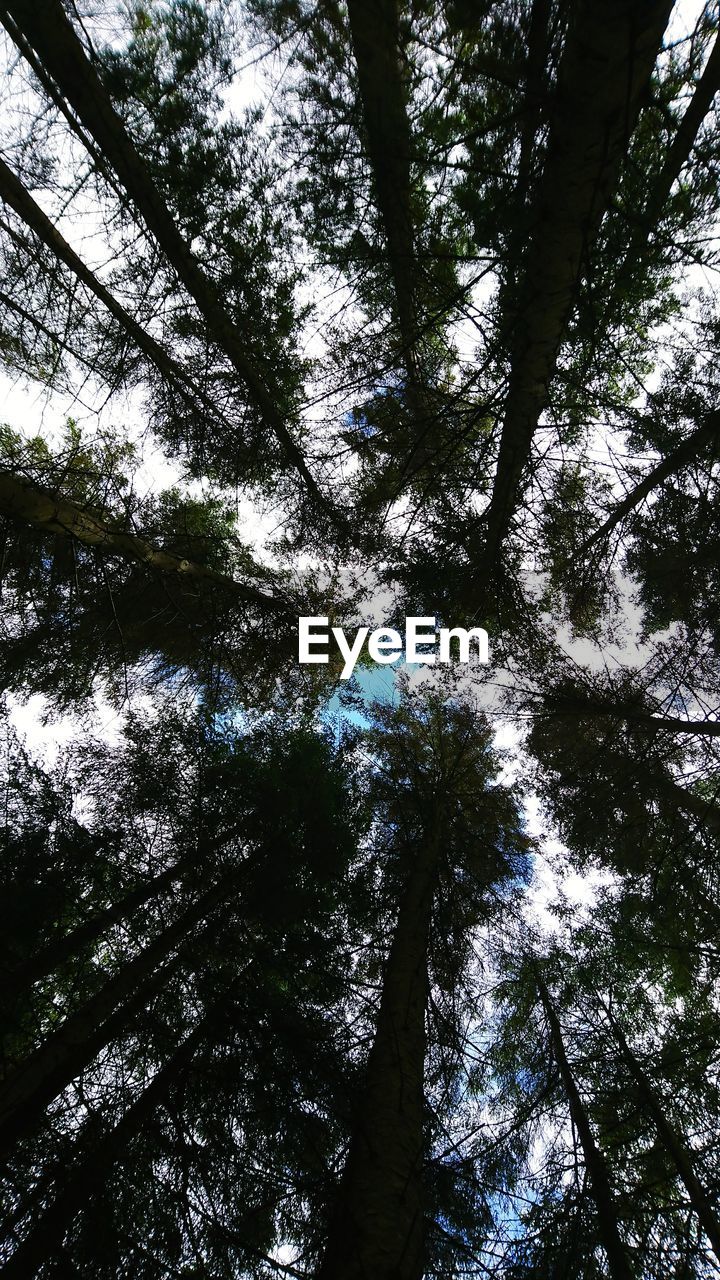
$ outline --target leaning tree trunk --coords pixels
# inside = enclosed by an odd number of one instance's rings
[[[559,1020],[546,985],[537,966],[535,972],[537,987],[547,1020],[553,1051],[568,1102],[571,1118],[579,1137],[597,1211],[598,1232],[601,1244],[606,1254],[612,1280],[633,1280],[633,1272],[618,1229],[618,1217],[605,1159],[596,1141],[566,1053]]]
[[[2,989],[0,993],[0,1006],[5,1006],[29,989],[32,985],[56,972],[66,961],[76,956],[82,949],[108,932],[113,925],[126,920],[142,906],[166,893],[176,881],[184,879],[198,866],[198,849],[191,849],[170,866],[150,879],[142,881],[106,907],[87,917],[66,933],[53,938],[20,963],[8,967],[2,975]],[[220,837],[205,845],[205,852],[210,851],[216,857],[227,840],[234,834],[236,828],[230,828]]]
[[[324,1260],[319,1272],[320,1280],[414,1280],[423,1275],[424,1253],[423,1197],[425,1016],[428,992],[428,937],[442,841],[442,826],[438,815],[411,864],[386,967],[375,1035],[368,1062],[364,1094],[355,1121]]]
[[[33,1129],[39,1121],[43,1111],[106,1046],[129,1029],[154,992],[160,989],[182,959],[182,947],[197,925],[230,896],[239,879],[236,874],[225,878],[209,890],[173,924],[169,926],[149,945],[130,961],[76,1012],[72,1014],[32,1053],[14,1068],[0,1088],[0,1147],[6,1147]]]
[[[662,1102],[629,1045],[619,1024],[607,1008],[606,1013],[621,1052],[622,1058],[638,1088],[639,1095],[649,1111],[659,1137],[672,1159],[695,1212],[718,1260],[720,1263],[720,1219],[715,1211],[712,1203],[695,1172],[691,1156],[683,1140],[669,1120]]]
[[[148,228],[202,314],[211,336],[225,353],[244,384],[251,401],[276,438],[289,464],[297,471],[317,508],[331,510],[325,496],[321,493],[288,424],[289,414],[276,393],[251,342],[253,335],[239,329],[226,310],[221,296],[182,236],[143,159],[135,147],[93,63],[88,58],[60,0],[9,0],[0,7],[0,15],[12,39],[17,29],[37,55],[115,173]]]
[[[0,196],[14,211],[32,232],[51,252],[102,304],[138,349],[191,407],[215,420],[221,417],[220,411],[172,357],[127,311],[80,258],[40,207],[20,180],[0,157]]]
[[[184,857],[162,872],[136,886],[111,904],[87,918],[65,934],[55,937],[19,964],[11,968],[3,975],[1,1000],[5,1006],[28,990],[33,984],[51,975],[68,960],[76,956],[85,947],[105,934],[113,925],[126,919],[141,906],[165,892],[196,863],[195,853]]]
[[[99,1139],[93,1147],[66,1170],[56,1197],[34,1223],[29,1233],[12,1255],[0,1272],[3,1278],[22,1280],[36,1275],[38,1267],[51,1258],[57,1259],[59,1249],[77,1213],[87,1205],[105,1183],[113,1168],[123,1157],[129,1143],[136,1137],[158,1106],[162,1105],[170,1091],[190,1064],[207,1030],[210,1018],[206,1017],[192,1031],[131,1105],[117,1124]],[[75,1274],[63,1268],[57,1271],[57,1275]]]
[[[720,32],[715,37],[706,65],[672,139],[662,167],[650,188],[644,206],[637,216],[637,222],[616,273],[615,283],[608,294],[597,323],[600,333],[611,319],[628,271],[641,259],[648,241],[655,231],[670,198],[673,187],[690,159],[699,132],[720,89]]]
[[[701,425],[689,434],[676,448],[671,451],[613,507],[602,524],[586,539],[577,552],[578,561],[597,544],[607,539],[616,527],[644,501],[646,497],[670,477],[676,475],[693,462],[697,456],[710,446],[716,447],[720,439],[720,412],[716,409],[709,413]]]
[[[714,801],[705,799],[695,792],[672,780],[668,780],[667,784],[668,792],[678,809],[686,815],[696,818],[703,827],[716,834],[720,834],[720,808]]]
[[[700,736],[720,737],[720,722],[705,719],[699,720],[656,714],[600,696],[596,699],[571,695],[567,697],[555,698],[549,708],[549,714],[559,717],[576,717],[581,718],[596,717],[613,719],[642,727],[651,731]]]
[[[91,549],[135,563],[139,563],[160,574],[217,588],[240,600],[275,612],[286,606],[279,599],[268,596],[251,585],[237,581],[228,575],[172,554],[132,533],[114,530],[98,516],[69,500],[58,496],[10,471],[0,469],[0,515],[48,533],[74,539]]]

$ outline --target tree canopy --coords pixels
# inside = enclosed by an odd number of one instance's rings
[[[0,2],[5,68],[0,131],[0,366],[7,402],[0,424],[0,722],[4,816],[1,832],[0,1274],[9,1278],[396,1280],[492,1276],[502,1280],[707,1280],[720,1268],[720,874],[720,488],[720,112],[720,13],[710,0],[413,0],[123,0],[117,3]],[[298,663],[298,618],[323,617],[330,626],[399,625],[406,615],[489,632],[491,662],[382,666],[367,656],[347,683],[338,654],[322,666]],[[27,738],[28,706],[40,704],[67,744],[53,753]]]

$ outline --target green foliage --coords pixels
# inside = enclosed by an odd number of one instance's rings
[[[426,1242],[411,1265],[404,1240],[378,1280],[491,1276],[521,1280],[710,1280],[718,1249],[718,830],[718,350],[718,6],[703,5],[692,28],[678,11],[661,47],[661,2],[606,5],[607,49],[593,3],[286,0],[145,0],[110,9],[7,2],[2,19],[12,46],[0,167],[0,359],[11,378],[39,384],[51,407],[21,435],[12,400],[0,432],[0,681],[10,694],[3,746],[0,1141],[4,1156],[1,1259],[9,1275],[219,1279],[336,1276],[326,1248],[338,1220],[350,1225],[337,1280],[355,1280],[352,1232],[381,1235],[383,1212],[395,1230],[416,1191]],[[411,614],[489,630],[493,666],[399,677],[391,704],[353,707],[331,732],[319,727],[340,668],[297,665],[297,616],[361,617],[368,566],[392,626]],[[70,748],[43,766],[11,728],[33,694],[70,717]],[[412,1152],[406,1182],[375,1218],[354,1204],[358,1162],[396,1172]],[[116,732],[96,737],[99,698],[110,695]]]

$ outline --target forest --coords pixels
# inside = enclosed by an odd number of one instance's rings
[[[8,1280],[464,1280],[710,1280],[720,1272],[720,14],[711,0],[0,0],[3,71],[0,123],[0,1033],[0,1275]],[[318,619],[337,637],[422,621],[487,637],[489,662],[449,646],[434,667],[365,647],[350,667],[336,644],[326,664],[299,661],[299,619]]]

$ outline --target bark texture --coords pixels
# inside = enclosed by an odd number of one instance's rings
[[[529,457],[532,438],[548,399],[548,389],[571,312],[584,261],[613,190],[634,124],[660,48],[671,5],[667,0],[581,0],[573,8],[558,77],[557,96],[544,171],[539,186],[534,225],[529,237],[518,295],[507,329],[511,340],[510,371],[496,475],[490,503],[484,517],[485,535],[479,577],[495,568],[516,502],[521,475]]]
[[[134,534],[112,530],[96,516],[67,500],[58,497],[8,471],[0,471],[0,514],[48,533],[73,538],[84,545],[110,555],[141,564],[152,570],[186,580],[213,586],[244,602],[275,612],[287,606],[281,599],[266,595],[255,587],[238,582],[229,576],[157,548]]]
[[[412,863],[386,967],[377,1026],[368,1062],[364,1095],[354,1127],[319,1280],[420,1280],[424,1265],[423,1183],[424,1065],[426,1044],[425,1017],[428,992],[428,937],[441,845],[441,831],[439,823],[428,835]]]

